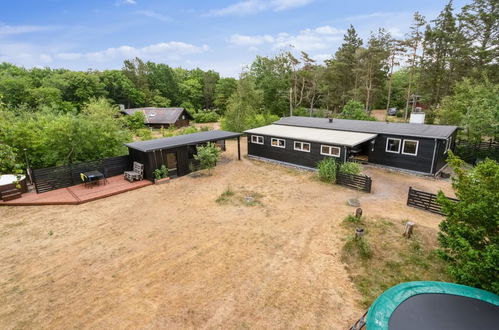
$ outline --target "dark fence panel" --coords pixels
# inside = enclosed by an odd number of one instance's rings
[[[363,175],[346,174],[344,173],[338,172],[336,176],[336,183],[340,185],[346,186],[351,188],[363,191],[369,193],[371,192],[372,180],[370,177]]]
[[[462,159],[467,162],[471,164],[475,164],[478,160],[488,158],[493,159],[499,162],[499,143],[491,140],[487,141],[483,141],[479,143],[472,143],[462,140],[456,141],[455,153]]]
[[[441,215],[446,215],[442,211],[440,205],[436,201],[437,195],[430,193],[414,189],[411,187],[409,187],[408,197],[407,201],[407,205],[417,208],[423,209],[427,211]],[[448,197],[449,200],[457,202],[460,200],[451,198]]]
[[[108,158],[87,162],[56,167],[52,167],[32,170],[33,179],[37,193],[39,193],[67,187],[81,183],[80,173],[93,170],[97,170],[103,173],[105,177],[115,176],[121,174],[125,171],[131,169],[131,161],[129,155]]]

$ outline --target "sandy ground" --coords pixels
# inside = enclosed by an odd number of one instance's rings
[[[178,178],[167,184],[152,186],[78,206],[0,207],[0,324],[3,329],[31,328],[54,329],[81,328],[147,329],[170,328],[176,329],[267,328],[281,329],[312,328],[345,329],[364,313],[359,303],[360,297],[339,257],[344,235],[339,222],[355,208],[346,205],[347,198],[358,197],[366,215],[402,220],[407,219],[436,228],[442,218],[404,205],[409,185],[428,191],[450,190],[450,183],[371,168],[366,170],[374,179],[374,194],[359,193],[346,188],[319,183],[311,174],[257,161],[235,160],[235,143],[228,141],[227,161],[217,167],[212,176]],[[214,201],[229,186],[233,191],[259,193],[262,205],[248,206],[233,204],[220,205]],[[244,138],[242,152],[246,155]]]

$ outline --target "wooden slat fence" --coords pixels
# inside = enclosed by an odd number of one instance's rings
[[[471,143],[467,141],[463,140],[458,140],[456,143],[455,153],[461,158],[467,162],[473,164],[480,159],[490,158],[499,161],[499,142],[491,140],[487,141],[483,141],[479,143]]]
[[[414,189],[411,187],[409,187],[408,197],[407,201],[407,205],[413,207],[418,208],[434,213],[441,215],[446,215],[442,212],[440,204],[437,203],[436,200],[437,195],[430,193]],[[457,199],[446,197],[452,201],[459,202],[459,200]]]
[[[52,167],[32,170],[33,179],[37,193],[40,193],[66,187],[72,186],[81,183],[80,173],[93,170],[97,170],[103,173],[105,177],[115,176],[121,174],[125,171],[131,169],[131,161],[128,155],[108,158],[106,158],[94,161],[67,165],[58,167]]]
[[[371,192],[372,180],[369,176],[363,175],[348,174],[339,172],[337,172],[336,179],[337,184],[345,186],[362,191],[369,193]]]

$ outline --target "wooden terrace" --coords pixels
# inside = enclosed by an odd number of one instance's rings
[[[25,206],[48,205],[76,205],[115,195],[147,186],[153,184],[150,180],[145,180],[130,182],[124,179],[123,175],[119,175],[107,178],[107,184],[102,184],[90,187],[86,187],[82,184],[54,190],[38,194],[34,191],[22,194],[23,197],[5,202],[0,200],[0,206],[4,205],[13,206]]]

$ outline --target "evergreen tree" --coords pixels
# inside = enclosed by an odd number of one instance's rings
[[[326,62],[327,68],[326,78],[328,82],[330,94],[329,97],[331,104],[334,108],[339,109],[349,100],[352,98],[359,85],[358,71],[354,70],[357,66],[357,58],[356,54],[362,45],[362,41],[358,36],[354,27],[351,24],[344,37],[344,42],[335,54],[334,58]]]
[[[495,0],[474,0],[471,4],[464,6],[459,16],[459,19],[462,25],[462,31],[466,39],[470,41],[470,55],[472,60],[473,76],[480,79],[482,74],[487,75],[492,82],[499,82],[499,64],[497,60],[499,56],[499,3]]]
[[[423,39],[423,34],[421,30],[422,26],[426,24],[425,18],[417,11],[414,15],[414,20],[413,24],[410,28],[411,31],[408,37],[405,41],[405,44],[407,48],[409,57],[409,71],[407,93],[405,109],[404,115],[404,119],[407,120],[409,104],[411,97],[414,92],[413,88],[418,62],[418,51],[420,46]]]

